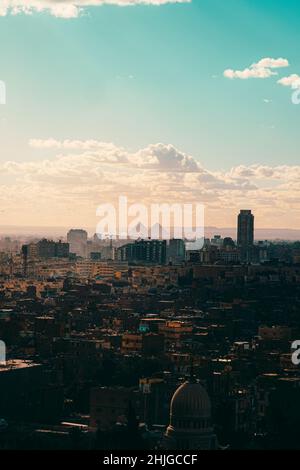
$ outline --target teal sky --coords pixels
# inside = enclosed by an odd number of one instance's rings
[[[279,85],[278,80],[293,75],[300,80],[300,2],[296,0],[193,0],[188,3],[169,3],[158,6],[150,5],[85,7],[77,18],[60,18],[43,7],[56,4],[54,0],[6,0],[20,9],[33,2],[43,5],[42,12],[12,14],[11,10],[6,10],[0,1],[0,79],[7,84],[7,104],[0,107],[0,209],[2,224],[23,224],[59,225],[58,218],[65,224],[94,226],[96,205],[122,192],[132,194],[132,201],[139,200],[188,201],[192,198],[206,204],[207,224],[221,226],[234,226],[239,208],[252,208],[255,212],[257,226],[300,229],[300,174],[298,141],[300,117],[300,107],[292,104],[292,87]],[[267,72],[268,78],[227,78],[223,73],[229,69],[235,74],[248,68],[249,73]],[[251,65],[266,59],[289,62],[289,66],[252,70]],[[57,5],[77,5],[105,0],[62,0]],[[72,147],[61,144],[66,139],[73,142]],[[28,145],[31,139],[40,142],[36,145]],[[56,140],[49,149],[48,139]]]
[[[233,165],[257,163],[272,164],[297,164],[300,108],[291,104],[289,89],[276,85],[276,79],[260,80],[229,80],[222,77],[225,68],[242,69],[264,57],[285,57],[290,61],[289,73],[300,73],[300,3],[296,0],[195,0],[191,3],[156,6],[134,6],[130,7],[104,6],[86,9],[80,18],[68,20],[53,17],[49,13],[0,17],[0,45],[1,51],[0,78],[7,83],[7,105],[0,108],[2,146],[1,159],[39,158],[27,145],[29,138],[86,139],[92,138],[135,149],[157,142],[169,142],[200,160],[202,164],[211,169],[226,169]],[[278,72],[281,77],[287,74],[284,68]],[[268,104],[264,102],[265,98],[273,101]]]

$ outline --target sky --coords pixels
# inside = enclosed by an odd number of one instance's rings
[[[93,226],[97,224],[96,207],[105,202],[115,203],[119,195],[127,195],[131,202],[155,202],[204,203],[206,225],[235,226],[237,212],[243,208],[253,209],[257,227],[300,229],[300,173],[298,141],[300,117],[300,74],[300,3],[296,0],[197,0],[177,2],[170,0],[0,0],[0,79],[6,90],[6,104],[0,104],[0,225]]]

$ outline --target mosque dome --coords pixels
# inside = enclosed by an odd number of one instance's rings
[[[179,420],[191,418],[194,419],[205,419],[209,420],[211,416],[211,404],[210,399],[204,387],[199,383],[195,383],[186,381],[175,392],[171,401],[170,412],[171,424],[172,424]]]
[[[192,379],[180,385],[173,395],[170,406],[170,423],[166,431],[164,445],[165,449],[175,449],[179,450],[186,449],[212,449],[216,448],[216,437],[213,430],[213,426],[211,418],[211,402],[207,392],[203,386]]]

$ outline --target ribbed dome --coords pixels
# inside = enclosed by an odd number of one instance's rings
[[[176,390],[172,398],[171,403],[170,411],[171,417],[171,421],[190,417],[194,419],[197,418],[211,418],[211,404],[210,399],[206,391],[202,385],[198,383],[185,382]]]
[[[177,450],[189,449],[193,450],[208,449],[217,449],[217,444],[216,437],[214,433],[211,417],[211,404],[209,396],[203,386],[195,382],[192,375],[191,381],[186,382],[179,387],[174,394],[171,401],[170,412],[170,422],[165,434],[165,442],[164,446],[166,449]]]

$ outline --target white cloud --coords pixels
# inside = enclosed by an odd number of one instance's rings
[[[243,70],[238,70],[228,69],[224,71],[224,77],[231,79],[243,79],[256,78],[265,79],[278,74],[278,72],[273,69],[288,67],[289,63],[287,59],[281,58],[276,59],[272,58],[263,58],[258,62],[253,64],[249,67]]]
[[[272,76],[277,74],[276,72],[272,72],[270,69],[260,68],[247,68],[241,71],[237,70],[228,69],[224,71],[224,77],[232,79],[236,78],[241,79],[258,78],[265,79],[263,78],[268,78]]]
[[[28,142],[30,146],[37,149],[52,149],[64,151],[68,150],[84,152],[80,154],[80,159],[84,158],[96,162],[105,164],[116,164],[136,167],[142,169],[148,169],[166,171],[170,168],[172,171],[187,172],[196,172],[201,170],[200,164],[192,157],[178,150],[173,145],[160,143],[150,145],[146,148],[131,153],[120,147],[115,146],[114,144],[93,140],[69,140],[59,141],[51,138],[46,140],[36,139],[32,139]],[[65,161],[71,158],[77,159],[78,155],[60,156],[61,161]]]
[[[188,3],[192,0],[0,0],[0,16],[5,16],[9,14],[15,15],[20,13],[27,14],[31,14],[34,12],[42,12],[46,11],[56,17],[65,18],[75,18],[79,16],[82,10],[86,7],[94,7],[104,5],[130,6],[135,5],[161,5],[169,3]]]
[[[231,177],[236,178],[242,177],[247,178],[254,180],[264,180],[268,179],[277,180],[286,180],[290,181],[299,180],[300,176],[300,166],[298,165],[293,166],[285,165],[281,165],[272,167],[265,165],[253,165],[247,166],[241,165],[232,169],[229,173]]]
[[[258,63],[252,65],[251,67],[256,68],[284,68],[289,66],[289,63],[287,59],[280,58],[276,59],[270,58],[263,58],[265,59],[261,59]]]
[[[300,88],[300,76],[296,74],[292,74],[292,75],[285,77],[284,77],[277,82],[277,83],[283,85],[281,86],[291,87],[292,89],[296,89]]]

